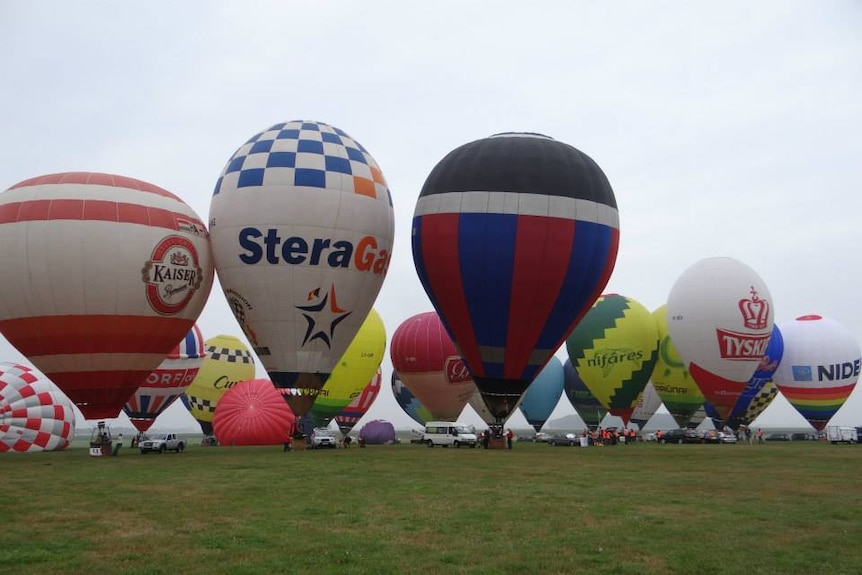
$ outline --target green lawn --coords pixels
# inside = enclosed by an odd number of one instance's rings
[[[571,573],[610,574],[856,574],[862,572],[862,447],[813,442],[754,445],[654,445],[578,448],[516,442],[513,451],[427,448],[411,444],[283,453],[280,447],[235,448],[190,446],[183,454],[143,455],[126,447],[117,458],[91,458],[84,447],[58,453],[8,454],[0,458],[3,487],[0,511],[4,534],[0,552],[0,573],[258,574],[263,573],[401,574],[476,573],[494,574]]]

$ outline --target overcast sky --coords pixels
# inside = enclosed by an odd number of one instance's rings
[[[862,5],[857,1],[591,2],[435,1],[316,2],[275,0],[270,2],[0,2],[0,63],[5,81],[0,92],[0,190],[36,175],[66,171],[102,171],[154,182],[182,197],[206,222],[212,189],[226,161],[250,136],[277,122],[299,119],[323,121],[344,130],[367,148],[384,171],[395,204],[396,238],[391,267],[376,305],[390,336],[408,316],[433,309],[415,273],[410,244],[411,218],[421,186],[435,163],[456,146],[503,131],[538,131],[573,145],[597,161],[613,185],[620,211],[621,240],[618,260],[607,290],[633,297],[652,310],[663,304],[676,277],[704,256],[731,256],[753,267],[770,287],[778,324],[809,312],[834,317],[862,338],[859,217],[862,186]],[[241,334],[217,283],[198,323],[205,335]],[[383,393],[367,418],[383,417],[401,425],[412,421],[399,410],[388,388],[391,365],[386,351]],[[758,421],[765,426],[807,425],[781,397]],[[862,425],[862,392],[858,388],[832,422]],[[184,409],[176,404],[156,425],[196,426]],[[0,360],[21,361],[25,358],[0,337]],[[554,416],[574,411],[562,403]]]

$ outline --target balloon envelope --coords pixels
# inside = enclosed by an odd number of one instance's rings
[[[766,394],[762,394],[761,390],[773,379],[775,372],[782,361],[784,348],[783,338],[778,325],[774,323],[772,335],[763,357],[757,369],[754,373],[734,406],[726,423],[731,429],[736,430],[742,425],[750,425],[756,417],[766,409],[778,390],[772,385]]]
[[[314,404],[310,413],[314,427],[324,427],[344,409],[362,395],[364,390],[374,378],[384,357],[386,342],[386,334],[384,324],[378,313],[372,308],[356,335],[323,387]]]
[[[0,309],[0,333],[70,398],[87,419],[116,418],[129,397],[191,328],[205,304],[212,285],[213,271],[207,230],[195,212],[178,197],[159,187],[139,180],[111,174],[72,172],[42,176],[21,182],[0,194]]]
[[[807,315],[780,324],[784,342],[784,356],[773,377],[778,389],[809,423],[818,430],[822,430],[846,400],[854,389],[860,375],[860,345],[852,332],[835,320],[817,315]]]
[[[204,339],[196,323],[185,337],[175,347],[162,362],[157,369],[152,372],[127,402],[123,409],[135,427],[141,432],[147,431],[155,421],[189,386],[196,377],[205,357]]]
[[[658,331],[654,319],[648,310],[635,300],[616,294],[605,294],[598,299],[567,339],[566,344],[570,359],[580,378],[594,395],[611,414],[622,418],[627,425],[639,397],[646,386],[653,371],[658,351]]]
[[[394,368],[403,382],[436,420],[455,421],[459,416],[475,388],[472,378],[436,312],[425,312],[413,316],[404,321],[395,331],[390,347],[390,357]]]
[[[254,445],[278,445],[283,443],[292,435],[295,420],[295,416],[268,379],[255,379],[241,382],[229,389],[220,400],[213,419],[214,432],[221,445],[243,446]]]
[[[396,436],[394,427],[390,422],[382,420],[375,420],[365,424],[360,431],[360,436],[367,444],[382,444],[395,442]]]
[[[697,384],[688,372],[684,361],[679,355],[668,332],[667,323],[667,308],[665,304],[652,312],[657,324],[659,338],[659,351],[657,359],[651,378],[652,383],[667,410],[681,428],[687,427],[693,415],[703,406],[705,399]]]
[[[394,234],[393,204],[382,172],[367,150],[341,130],[320,122],[293,121],[275,125],[251,137],[228,161],[216,185],[210,207],[212,247],[221,286],[235,316],[273,382],[299,417],[306,414],[370,311],[387,272]]]
[[[227,390],[240,382],[254,378],[255,366],[253,356],[244,343],[236,337],[228,335],[218,335],[205,341],[205,356],[197,375],[183,394],[183,403],[200,425],[204,435],[213,435],[212,425],[213,415],[220,400]]]
[[[770,294],[764,282],[755,271],[743,263],[729,257],[714,257],[701,260],[684,271],[674,284],[668,297],[667,308],[669,333],[690,374],[697,383],[706,400],[714,406],[721,419],[726,421],[732,409],[763,357],[771,335],[774,315]]]
[[[564,384],[564,372],[562,363],[555,355],[549,361],[527,389],[519,405],[520,410],[527,421],[538,433],[556,407],[563,392]]]
[[[0,365],[0,452],[21,452],[52,451],[65,449],[74,437],[75,429],[75,415],[71,402],[49,379],[26,366],[2,361]]]
[[[343,409],[335,416],[335,419],[340,431],[345,435],[351,431],[356,424],[367,412],[373,404],[377,397],[380,391],[382,382],[382,373],[379,369],[373,378],[370,380],[362,391]]]
[[[630,422],[638,425],[639,429],[643,429],[644,427],[662,404],[661,398],[656,391],[652,383],[650,381],[638,397],[634,409],[630,418]]]
[[[569,359],[564,362],[564,392],[575,410],[584,422],[592,430],[597,430],[608,411],[604,406],[592,393],[580,377]]]
[[[397,372],[393,371],[391,378],[391,382],[392,392],[395,399],[404,412],[420,425],[424,425],[426,421],[434,419],[430,412],[421,403],[403,382]]]
[[[614,267],[619,239],[619,219],[613,191],[603,172],[592,159],[573,147],[538,134],[505,133],[469,143],[452,151],[433,168],[420,193],[413,219],[412,244],[415,267],[426,292],[454,340],[487,405],[499,422],[513,412],[528,386],[603,289]]]

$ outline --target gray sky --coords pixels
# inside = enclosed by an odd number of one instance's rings
[[[607,290],[627,295],[654,309],[663,304],[674,281],[685,268],[705,256],[731,256],[755,268],[770,288],[778,323],[809,312],[834,317],[862,339],[862,307],[852,304],[860,283],[858,216],[862,186],[862,4],[852,1],[601,2],[445,1],[307,2],[293,1],[197,2],[3,2],[0,6],[0,65],[3,71],[0,190],[39,174],[78,170],[116,173],[152,182],[181,196],[206,221],[212,189],[226,161],[248,137],[277,122],[298,119],[323,121],[346,131],[370,151],[386,175],[395,206],[396,236],[392,264],[376,305],[390,336],[406,317],[432,309],[411,262],[410,227],[417,196],[428,173],[448,151],[466,142],[504,131],[539,131],[577,147],[597,161],[612,183],[620,209],[621,239],[618,260]],[[241,334],[217,283],[199,323],[204,335]],[[368,416],[409,424],[387,389],[392,367],[386,352],[384,392]],[[805,421],[780,397],[757,422],[765,426],[805,426]],[[832,422],[862,425],[862,393],[857,389]],[[194,427],[194,420],[177,404],[156,424]],[[0,337],[0,360],[20,361],[24,358]],[[554,416],[574,411],[561,403]]]

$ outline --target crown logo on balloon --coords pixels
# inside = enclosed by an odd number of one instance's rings
[[[769,308],[769,304],[766,300],[760,299],[757,290],[751,285],[751,298],[747,299],[740,299],[738,305],[743,317],[745,327],[751,329],[764,329],[768,326]]]

